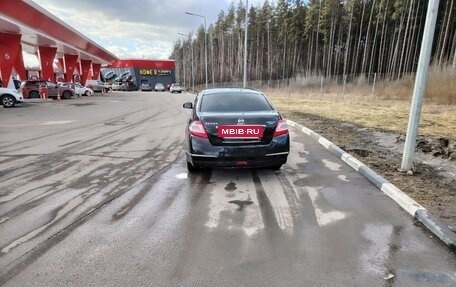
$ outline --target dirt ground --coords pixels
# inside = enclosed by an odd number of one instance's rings
[[[282,108],[278,107],[284,116],[314,130],[357,158],[390,181],[426,208],[432,214],[438,217],[452,229],[456,231],[456,160],[444,156],[434,156],[435,152],[422,153],[419,149],[416,155],[412,176],[397,170],[401,165],[404,135],[398,133],[377,128],[370,128],[349,122],[331,119],[309,113],[299,112],[294,109]],[[419,138],[421,142],[434,141],[439,139]],[[454,139],[450,140],[454,146]]]

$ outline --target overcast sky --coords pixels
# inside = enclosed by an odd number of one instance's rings
[[[173,45],[178,38],[177,32],[186,34],[196,30],[203,22],[202,18],[186,15],[186,11],[207,16],[207,26],[215,22],[220,11],[227,10],[231,2],[237,3],[237,0],[102,0],[32,0],[83,34],[120,58],[136,58],[167,59],[171,53]],[[249,5],[258,5],[263,0],[250,0]]]

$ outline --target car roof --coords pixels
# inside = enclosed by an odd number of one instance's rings
[[[200,93],[204,95],[217,94],[233,94],[246,93],[263,95],[264,94],[255,89],[251,88],[212,88],[201,91],[203,92]]]

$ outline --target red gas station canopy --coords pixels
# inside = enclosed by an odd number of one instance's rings
[[[36,54],[39,46],[56,47],[57,51],[56,57],[61,58],[65,54],[75,54],[79,56],[79,59],[90,60],[94,63],[109,64],[113,61],[118,59],[117,57],[62,21],[58,18],[30,0],[24,0],[20,1],[14,0],[0,0],[0,32],[4,33],[21,34],[21,39],[22,49],[27,52],[32,54]]]
[[[116,68],[136,67],[140,68],[157,69],[174,69],[175,67],[175,61],[173,60],[156,60],[134,59],[125,59],[123,60],[117,60],[113,62],[112,63],[109,67]]]

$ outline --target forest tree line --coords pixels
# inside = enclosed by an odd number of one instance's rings
[[[285,79],[301,76],[323,76],[328,79],[349,75],[363,76],[371,80],[374,74],[383,79],[394,80],[416,71],[426,17],[428,1],[418,0],[292,0],[279,0],[272,4],[266,0],[261,6],[251,7],[248,12],[248,81]],[[236,4],[232,4],[227,11],[221,11],[216,22],[207,28],[208,77],[210,83],[242,81],[243,68],[245,1],[240,1]],[[441,0],[433,42],[432,63],[434,67],[449,67],[456,68],[456,9],[455,0]],[[179,81],[190,83],[193,58],[195,84],[201,84],[205,82],[204,41],[204,29],[202,25],[195,33],[179,39],[175,44],[170,58],[176,60],[176,73]]]

